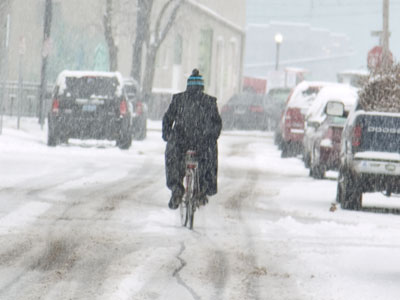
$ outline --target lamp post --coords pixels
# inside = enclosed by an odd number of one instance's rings
[[[275,69],[277,72],[279,65],[279,56],[280,44],[282,43],[283,39],[283,37],[281,33],[276,33],[274,39],[275,39],[276,47],[276,62]]]

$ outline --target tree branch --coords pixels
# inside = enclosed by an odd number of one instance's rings
[[[163,8],[162,8],[158,17],[155,29],[155,40],[154,47],[157,48],[159,47],[166,37],[169,31],[173,25],[177,16],[179,9],[182,5],[185,0],[178,0],[178,2],[173,9],[167,23],[161,32],[160,31],[161,22],[164,17],[165,14],[170,6],[173,2],[177,2],[174,0],[169,0],[168,2],[164,4]]]

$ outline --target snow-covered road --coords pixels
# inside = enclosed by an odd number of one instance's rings
[[[240,300],[247,299],[340,300],[398,299],[400,268],[400,232],[399,199],[388,200],[381,195],[371,194],[364,196],[367,207],[361,212],[344,211],[339,208],[330,212],[336,191],[335,173],[325,180],[312,180],[299,158],[281,159],[270,133],[255,132],[226,132],[220,137],[219,193],[210,199],[210,203],[196,214],[194,232],[180,226],[178,212],[167,209],[169,192],[165,186],[163,147],[158,122],[151,122],[146,141],[134,142],[130,151],[121,151],[110,142],[72,140],[69,145],[52,148],[46,147],[46,131],[41,131],[36,120],[23,119],[21,131],[15,129],[15,119],[6,117],[0,144],[0,299],[93,299],[110,300],[121,299]]]

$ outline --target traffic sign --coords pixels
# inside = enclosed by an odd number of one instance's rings
[[[367,61],[369,70],[370,69],[374,69],[378,68],[382,65],[383,55],[383,47],[381,46],[375,46],[368,52]],[[393,57],[391,52],[389,50],[389,64],[392,64],[393,62]]]

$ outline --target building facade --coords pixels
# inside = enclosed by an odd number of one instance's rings
[[[1,23],[0,32],[2,60],[0,66],[4,78],[9,81],[18,81],[22,72],[24,82],[38,83],[40,79],[42,56],[48,55],[48,83],[53,83],[58,73],[65,69],[80,70],[108,70],[109,62],[107,44],[104,37],[103,18],[105,10],[105,1],[93,0],[71,0],[65,1],[53,0],[51,38],[42,48],[45,0],[26,1],[22,0],[3,0],[0,9]],[[218,97],[221,105],[233,94],[241,90],[245,41],[246,7],[245,0],[220,1],[200,0],[185,0],[167,37],[158,51],[153,88],[154,93],[170,94],[186,88],[186,80],[193,68],[199,68],[205,78],[207,92]],[[113,34],[118,47],[118,69],[126,78],[130,74],[132,63],[132,50],[136,29],[136,8],[135,1],[121,0],[113,0]],[[8,39],[8,47],[4,48],[5,32],[4,16],[9,16]],[[155,0],[154,15],[167,0]]]
[[[219,99],[219,103],[224,103],[235,93],[241,91],[245,38],[245,1],[240,0],[228,1],[211,1],[207,0],[199,1],[187,0],[185,5],[181,9],[176,23],[161,48],[157,60],[157,69],[155,77],[155,89],[177,91],[185,90],[186,80],[193,68],[199,68],[204,77],[207,92],[214,95]]]

